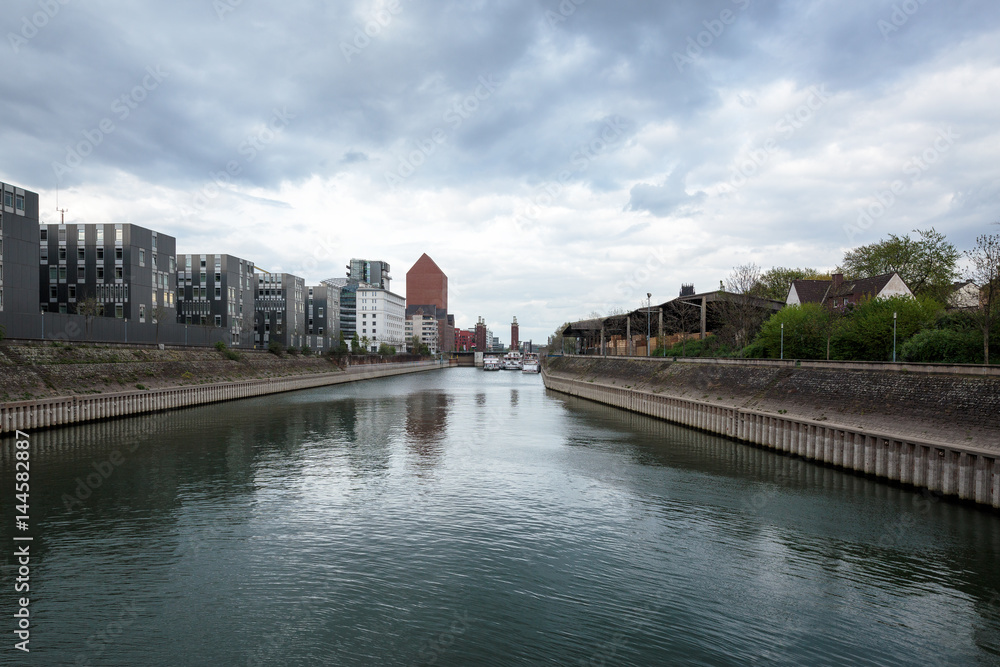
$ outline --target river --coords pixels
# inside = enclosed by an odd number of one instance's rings
[[[538,375],[455,368],[31,433],[31,655],[13,651],[16,565],[11,547],[2,560],[3,664],[152,665],[1000,665],[1000,516],[545,390]],[[2,457],[3,537],[8,546],[15,531],[13,438],[6,438]]]

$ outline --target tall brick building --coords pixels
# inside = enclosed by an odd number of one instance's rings
[[[406,318],[410,317],[420,309],[425,313],[434,312],[438,327],[438,349],[443,352],[450,352],[454,350],[455,339],[454,328],[454,316],[448,313],[448,278],[432,259],[425,252],[406,273]]]

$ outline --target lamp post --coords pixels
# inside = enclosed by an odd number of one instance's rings
[[[893,362],[896,363],[896,341],[897,319],[897,314],[895,311],[893,314]]]
[[[127,335],[127,327],[128,321],[127,317],[125,318],[124,319],[124,342],[126,343],[128,342]]]
[[[651,307],[650,305],[651,293],[647,293],[647,330],[646,345],[647,357],[651,356],[649,347],[650,343],[650,313]]]
[[[780,328],[780,359],[783,360],[783,349],[784,327],[784,323],[781,323]]]

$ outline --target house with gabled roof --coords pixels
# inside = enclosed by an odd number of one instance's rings
[[[831,280],[796,280],[791,283],[785,305],[805,303],[819,303],[835,310],[841,310],[869,298],[889,298],[895,296],[914,296],[897,272],[862,279],[846,280],[842,274],[833,274]]]

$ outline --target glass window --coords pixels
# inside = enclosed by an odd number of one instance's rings
[[[96,229],[97,243],[102,245],[104,241],[104,225],[98,225]]]
[[[115,266],[115,278],[118,279],[123,279],[123,267],[119,266]]]
[[[120,319],[124,317],[123,305],[121,304],[116,304],[115,307],[115,317]]]
[[[80,225],[77,229],[78,234],[77,235],[77,239],[78,243],[85,243],[85,228]]]
[[[63,281],[67,278],[67,273],[66,266],[59,266],[58,269],[58,274],[59,280]]]
[[[97,280],[104,280],[104,267],[99,265],[96,269],[97,273]]]
[[[50,285],[49,290],[49,296],[50,300],[54,301],[57,300],[57,286],[53,285]]]
[[[48,261],[48,250],[47,246],[41,246],[40,249],[40,260],[43,264]]]
[[[24,197],[21,195],[16,195],[15,200],[15,208],[20,211],[24,211],[25,207],[24,201]]]
[[[58,267],[52,264],[49,268],[49,278],[51,282],[57,280],[58,274]]]
[[[96,250],[97,259],[100,260],[104,260],[104,248],[105,247],[99,246]]]
[[[155,250],[157,249],[157,234],[153,232],[152,237],[152,249]]]
[[[77,268],[77,277],[78,281],[85,281],[85,266],[79,265]]]
[[[81,247],[78,247],[77,256],[77,260],[81,261],[85,260],[85,248]]]
[[[215,299],[221,299],[221,287],[216,286],[218,287],[215,287]]]
[[[123,245],[123,230],[120,228],[115,228],[115,241],[116,245]]]
[[[13,207],[13,193],[4,191],[4,205],[8,207]]]
[[[217,327],[221,327],[222,323],[221,319],[221,315],[215,315],[215,326]]]
[[[47,228],[43,227],[40,230],[40,240],[43,241],[47,241]]]
[[[71,284],[69,285],[68,286],[68,297],[71,301],[72,300],[76,298],[76,285],[72,284]]]
[[[123,258],[123,248],[121,247],[116,247],[115,250],[115,259],[118,260],[122,260]]]
[[[145,305],[143,304],[139,304],[139,321],[141,322],[145,322]]]
[[[64,261],[67,259],[67,254],[66,247],[64,246],[60,246],[58,252],[58,254],[59,260]]]
[[[145,263],[145,253],[144,249],[140,248],[139,251],[139,265],[144,267]]]

